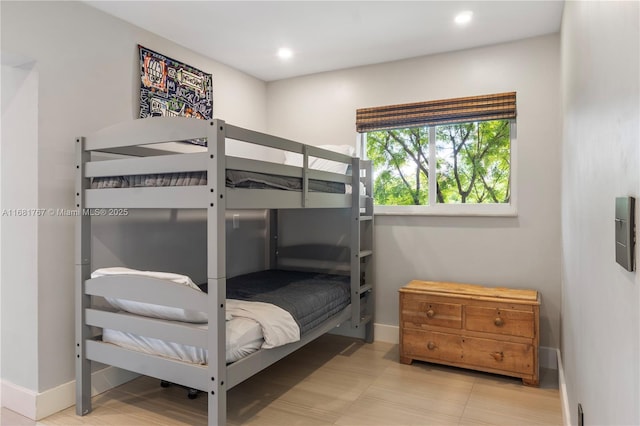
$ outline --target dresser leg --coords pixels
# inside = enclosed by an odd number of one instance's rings
[[[537,377],[533,379],[527,379],[523,378],[522,380],[524,385],[529,386],[535,387],[539,387],[539,380]]]
[[[408,357],[400,356],[400,363],[410,365],[412,364],[413,359]]]

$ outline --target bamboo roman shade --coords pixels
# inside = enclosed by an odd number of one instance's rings
[[[364,108],[356,110],[356,128],[359,133],[379,130],[423,126],[428,126],[477,121],[482,121],[502,119],[512,119],[516,117],[516,92],[505,93],[459,98],[368,108]]]

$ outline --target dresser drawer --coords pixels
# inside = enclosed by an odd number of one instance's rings
[[[539,385],[538,368],[540,294],[534,290],[511,289],[502,287],[487,287],[470,284],[413,280],[399,290],[400,319],[400,334],[399,361],[404,364],[410,364],[415,360],[444,364],[519,377],[527,385],[535,386]]]
[[[461,360],[462,354],[462,340],[461,336],[435,332],[414,330],[405,329],[403,332],[401,346],[404,357],[455,362]]]
[[[506,309],[471,306],[465,306],[465,322],[464,326],[465,330],[484,332],[530,338],[534,337],[534,313],[530,311],[523,311]]]
[[[534,374],[534,347],[529,344],[514,343],[478,338],[462,337],[463,358],[462,363],[469,364],[480,367],[484,367],[513,373],[530,374]]]
[[[404,327],[419,328],[423,325],[461,329],[462,327],[462,304],[443,303],[434,301],[429,297],[418,295],[403,295],[400,296],[402,301],[401,306],[402,311],[401,316]]]

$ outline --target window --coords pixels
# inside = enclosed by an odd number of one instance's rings
[[[358,128],[362,135],[362,151],[374,164],[374,199],[377,213],[398,214],[436,214],[515,215],[514,173],[515,107],[515,93],[374,108],[358,111]],[[399,126],[402,122],[410,125]]]

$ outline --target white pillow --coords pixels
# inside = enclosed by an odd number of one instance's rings
[[[349,164],[334,161],[310,156],[309,159],[309,168],[330,172],[342,174],[346,173]],[[335,152],[350,156],[353,156],[355,152],[355,147],[348,145],[320,145],[319,148]],[[284,164],[298,167],[302,167],[303,159],[302,154],[285,151],[285,160]]]
[[[131,313],[144,316],[169,320],[197,323],[204,323],[208,321],[208,313],[200,311],[133,301],[124,299],[105,297],[105,300],[115,308]],[[96,278],[104,276],[123,275],[134,275],[160,279],[182,286],[186,286],[195,291],[201,292],[200,288],[187,276],[183,275],[162,272],[146,271],[142,271],[126,268],[119,267],[98,269],[91,274],[91,278]]]

